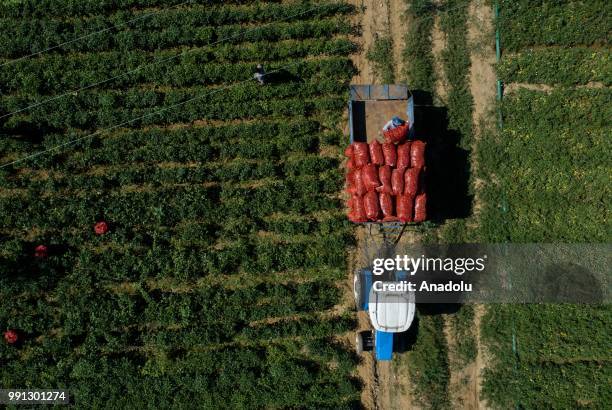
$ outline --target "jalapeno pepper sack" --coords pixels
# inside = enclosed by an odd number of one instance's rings
[[[358,195],[361,196],[365,194],[366,190],[365,186],[363,182],[363,178],[362,171],[360,170],[354,170],[353,172],[353,176],[352,180],[353,184],[351,188],[349,189],[349,193],[353,193]]]
[[[414,220],[416,222],[424,222],[427,218],[427,209],[426,211],[427,203],[427,198],[425,192],[416,196],[415,201],[414,209],[415,213]]]
[[[349,220],[356,223],[366,222],[367,219],[363,202],[361,196],[353,195],[349,200],[350,212],[349,210],[348,216]]]
[[[382,145],[376,140],[375,140],[370,143],[369,144],[369,152],[371,164],[372,163],[376,165],[383,165],[384,163],[384,158],[382,149]]]
[[[344,153],[345,156],[352,159],[352,158],[354,154],[354,146],[351,144],[346,147]]]
[[[404,195],[411,195],[414,199],[414,196],[418,193],[420,168],[407,168],[404,174]]]
[[[383,192],[379,193],[379,197],[380,207],[385,218],[394,216],[393,207],[393,203],[391,195],[387,193],[381,193]]]
[[[378,170],[378,174],[381,185],[377,188],[377,192],[389,194],[393,193],[391,183],[392,171],[389,166],[381,166]]]
[[[425,155],[426,143],[422,141],[412,141],[410,148],[410,166],[414,168],[423,168],[425,165]]]
[[[413,222],[413,202],[414,198],[409,195],[404,194],[398,196],[396,200],[397,216],[400,221],[405,223],[408,222]]]
[[[370,162],[368,144],[361,142],[355,142],[352,144],[353,148],[353,158],[356,168],[361,168]]]
[[[346,179],[345,177],[346,183],[346,188],[347,192],[352,193],[356,192],[355,191],[355,175],[358,171],[351,170],[346,173]]]
[[[391,167],[395,167],[397,162],[397,156],[396,147],[394,144],[388,143],[384,143],[383,145],[382,143],[382,148],[383,152],[385,165],[387,165]]]
[[[408,141],[404,143],[397,146],[397,164],[396,168],[401,169],[410,168],[410,155],[411,143],[412,142]]]
[[[377,170],[374,164],[366,164],[361,170],[363,182],[364,187],[368,191],[374,190],[381,185],[380,183]]]
[[[404,169],[392,169],[391,182],[392,192],[395,196],[403,194],[404,189]]]
[[[375,191],[368,191],[363,198],[363,203],[365,210],[366,215],[369,220],[374,221],[379,219],[380,210],[378,196]]]

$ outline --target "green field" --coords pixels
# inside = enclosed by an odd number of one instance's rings
[[[0,340],[0,388],[67,388],[78,408],[245,408],[359,408],[363,385],[356,367],[362,362],[347,342],[358,322],[344,295],[349,251],[355,243],[355,228],[346,219],[342,198],[347,89],[356,70],[350,56],[358,51],[370,61],[379,83],[404,81],[416,95],[419,133],[428,140],[428,202],[431,221],[408,232],[426,243],[609,243],[612,238],[610,207],[612,180],[612,64],[611,60],[612,3],[604,0],[500,0],[497,24],[501,43],[501,59],[495,66],[504,91],[497,117],[475,125],[470,81],[471,57],[496,43],[492,35],[478,46],[468,41],[470,0],[408,0],[401,61],[392,61],[397,39],[385,31],[368,50],[359,50],[353,16],[361,10],[343,1],[211,0],[0,0],[0,325],[0,330],[17,329],[21,341],[15,346]],[[482,320],[480,341],[488,353],[480,400],[493,408],[557,409],[612,408],[612,357],[608,349],[611,305],[491,305]],[[453,409],[453,375],[476,360],[475,307],[465,305],[454,311],[418,306],[416,330],[406,353],[396,354],[393,369],[410,383],[412,399],[424,409]],[[445,43],[436,68],[433,50],[434,17]],[[270,72],[264,87],[252,79],[258,62]],[[96,236],[94,223],[106,220],[110,232]],[[49,248],[47,258],[37,258],[35,248],[42,243]],[[439,95],[435,84],[444,79],[445,95]]]
[[[479,144],[481,176],[488,181],[482,194],[485,203],[481,220],[481,237],[488,241],[528,243],[532,242],[607,243],[612,239],[609,210],[612,169],[611,111],[612,93],[609,88],[612,78],[609,37],[611,4],[607,2],[553,1],[501,1],[498,24],[502,47],[502,57],[497,67],[499,77],[510,92],[505,93],[501,107],[504,128],[497,135],[491,134]],[[612,310],[609,305],[494,305],[489,308],[483,324],[483,339],[494,360],[485,372],[483,391],[490,404],[500,408],[609,408],[612,404],[609,386],[612,369],[612,358],[607,348]],[[533,88],[512,89],[512,83],[525,83]]]
[[[37,152],[41,155],[0,169],[0,270],[0,327],[18,329],[23,341],[18,347],[0,344],[0,385],[7,387],[66,387],[77,406],[118,408],[127,402],[136,408],[166,406],[179,408],[198,407],[333,408],[352,407],[359,399],[360,384],[352,375],[357,358],[333,338],[354,328],[354,315],[336,308],[341,296],[333,281],[346,276],[346,248],[354,240],[337,193],[344,183],[339,166],[342,139],[339,124],[354,68],[348,56],[356,47],[346,36],[355,30],[347,21],[354,8],[341,3],[219,1],[182,3],[169,0],[117,0],[113,1],[1,2],[0,11],[2,25],[0,59],[0,154],[2,165]],[[264,63],[272,82],[262,89],[251,77],[257,63]],[[110,232],[96,237],[92,226],[99,220],[108,221]],[[34,248],[41,243],[50,247],[48,259],[34,259]],[[13,62],[19,56],[36,53],[66,41],[67,45]],[[71,39],[100,30],[104,31],[70,43]]]

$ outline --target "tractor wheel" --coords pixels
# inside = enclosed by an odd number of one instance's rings
[[[372,351],[374,347],[374,337],[373,332],[368,330],[369,331],[363,331],[357,332],[356,339],[356,349],[358,355],[366,351]]]
[[[353,286],[354,296],[356,307],[358,311],[364,310],[365,304],[365,298],[363,288],[363,280],[361,272],[355,273]]]

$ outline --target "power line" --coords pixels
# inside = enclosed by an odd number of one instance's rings
[[[139,117],[134,118],[112,126],[95,132],[66,142],[42,151],[37,152],[7,163],[0,165],[0,169],[4,168],[11,165],[22,162],[40,155],[54,151],[60,148],[74,144],[86,139],[131,123],[185,104],[198,99],[202,98],[207,95],[212,95],[223,90],[252,80],[249,79],[238,82],[225,87],[218,88],[210,93],[201,96],[197,96],[187,100],[144,115]],[[320,5],[292,16],[286,17],[280,21],[295,17],[320,8],[325,5]],[[284,66],[268,73],[266,75],[276,72],[288,67],[302,63],[299,61]],[[461,8],[468,4],[463,4],[443,11],[447,12]],[[413,20],[426,20],[435,16],[431,15]],[[187,51],[169,58],[172,59],[184,54],[193,50],[193,49]],[[105,82],[122,76],[129,73],[129,71],[122,75],[103,81]],[[221,41],[231,38],[229,37],[210,44],[208,46],[213,45]],[[15,113],[11,113],[0,117],[0,119],[13,114]],[[81,90],[77,90],[63,95],[67,95]],[[83,88],[83,89],[92,87],[92,85]],[[144,68],[147,64],[137,69]],[[49,101],[49,100],[40,103],[39,105]],[[148,65],[156,64],[155,62]],[[18,111],[19,112],[25,109]]]
[[[212,95],[230,88],[250,81],[255,81],[252,79],[247,79],[222,87],[216,89],[208,93],[198,96],[196,96],[186,100],[143,115],[114,125],[95,132],[63,143],[39,152],[34,153],[10,162],[4,164],[0,166],[0,169],[50,152],[55,151],[61,148],[75,144],[81,141],[121,127],[143,119],[152,116],[197,100]],[[304,63],[300,60],[283,66],[266,73],[264,76],[279,72],[287,68]]]
[[[40,51],[23,56],[17,58],[0,64],[0,68],[1,67],[13,64],[16,62],[45,53],[47,52],[84,39],[95,35],[115,29],[121,27],[125,26],[133,22],[147,18],[157,13],[162,10],[158,10],[160,11],[151,12],[119,24],[75,38]],[[169,7],[172,8],[179,7],[185,5],[192,0],[189,0],[176,5]]]
[[[178,57],[184,56],[199,48],[191,48],[173,56],[162,58],[123,73],[77,89],[66,92],[14,111],[0,116],[1,119],[14,115],[59,99],[106,83],[126,76],[142,70],[142,69],[156,65],[165,62],[170,61]],[[234,39],[251,31],[256,30],[263,26],[294,18],[310,12],[330,5],[331,3],[323,4],[317,6],[286,17],[281,19],[248,29],[243,32],[223,38],[211,43],[207,44],[206,47],[214,46],[227,40]]]

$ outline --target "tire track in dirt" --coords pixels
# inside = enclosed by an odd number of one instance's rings
[[[552,85],[546,84],[524,83],[510,83],[508,84],[504,84],[504,94],[509,94],[517,91],[521,89],[525,89],[533,91],[539,91],[549,93],[553,91],[557,87]],[[586,84],[574,85],[569,88],[576,89],[596,89],[609,88],[604,83],[598,82],[590,82]]]
[[[493,16],[491,8],[481,0],[472,0],[469,5],[467,26],[468,30],[468,43],[471,51],[470,56],[471,67],[469,76],[471,93],[473,98],[473,114],[474,134],[472,146],[471,166],[474,183],[473,220],[472,229],[477,228],[480,213],[482,206],[480,194],[483,182],[478,177],[478,144],[485,132],[495,128],[495,116],[494,111],[496,95],[496,85],[494,37]],[[486,311],[485,305],[474,305],[474,330],[477,350],[475,361],[465,368],[469,386],[461,392],[459,399],[465,400],[468,409],[480,409],[487,408],[481,397],[482,373],[487,363],[481,341],[481,320]]]
[[[353,84],[368,84],[375,83],[375,77],[373,68],[366,56],[367,52],[370,48],[378,36],[383,36],[388,34],[389,22],[389,12],[388,3],[384,0],[348,0],[357,8],[358,12],[353,18],[354,23],[360,26],[361,30],[361,36],[352,38],[360,47],[358,52],[352,56],[353,62],[358,70],[358,74],[353,77]]]

